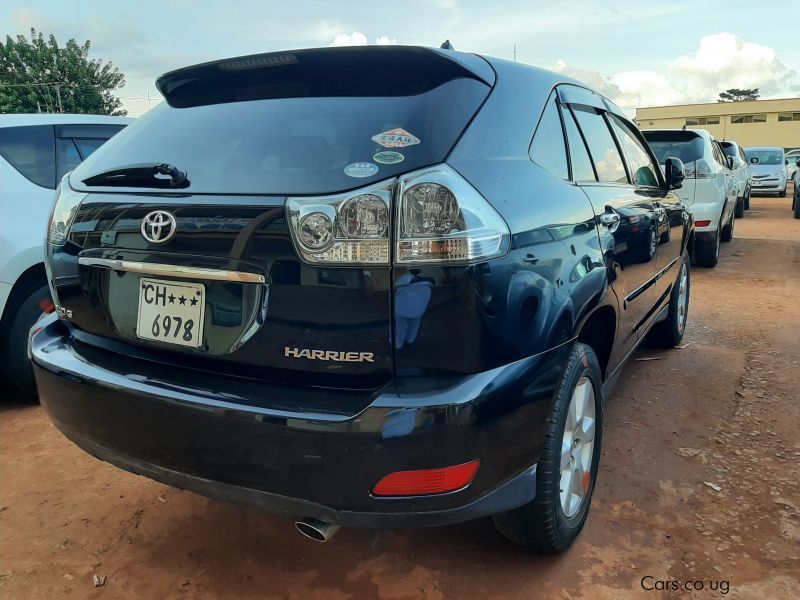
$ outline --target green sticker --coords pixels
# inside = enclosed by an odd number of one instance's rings
[[[376,153],[373,157],[373,161],[383,164],[394,164],[402,162],[405,158],[403,154],[393,151],[383,151]]]

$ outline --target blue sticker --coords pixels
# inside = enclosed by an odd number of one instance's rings
[[[405,158],[403,154],[393,151],[382,151],[374,154],[373,159],[376,162],[383,164],[396,164],[402,162]]]
[[[348,176],[356,178],[363,178],[375,175],[379,170],[378,166],[370,162],[355,162],[357,163],[352,163],[345,167],[344,172]]]

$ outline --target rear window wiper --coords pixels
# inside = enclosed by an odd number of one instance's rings
[[[165,163],[155,163],[153,164],[138,164],[121,167],[84,179],[83,183],[88,186],[144,187],[164,189],[182,189],[188,187],[190,183],[185,172],[181,171],[173,165]]]

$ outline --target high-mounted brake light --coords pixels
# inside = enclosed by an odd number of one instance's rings
[[[468,486],[476,475],[481,461],[475,460],[459,465],[445,468],[394,472],[380,480],[373,490],[373,496],[416,496],[440,494],[459,490]]]

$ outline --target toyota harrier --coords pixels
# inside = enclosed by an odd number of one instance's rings
[[[603,404],[625,361],[649,332],[657,345],[673,346],[682,338],[687,317],[693,221],[675,193],[684,176],[681,161],[668,159],[663,173],[636,126],[614,104],[572,79],[519,64],[441,49],[373,47],[303,50],[241,57],[193,66],[165,74],[156,83],[167,101],[147,113],[61,181],[47,237],[47,269],[58,310],[36,326],[30,346],[42,403],[60,430],[87,452],[129,471],[219,499],[253,505],[293,518],[303,534],[324,541],[340,527],[400,527],[445,524],[491,515],[507,538],[543,552],[563,551],[584,525],[595,483],[603,431]]]

